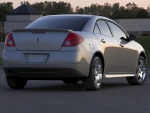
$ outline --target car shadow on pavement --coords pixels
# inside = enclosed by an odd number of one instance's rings
[[[8,91],[9,90],[9,91],[19,91],[20,92],[20,91],[25,91],[26,92],[26,91],[29,91],[29,92],[34,92],[34,91],[41,92],[42,91],[42,92],[44,91],[44,92],[49,92],[49,91],[52,91],[52,92],[64,92],[65,91],[65,92],[76,91],[78,92],[78,91],[87,91],[85,90],[83,85],[82,82],[80,82],[76,84],[73,84],[73,85],[64,84],[63,82],[58,82],[58,81],[55,81],[53,82],[53,81],[29,81],[27,85],[24,89],[13,89],[13,90],[8,87],[7,84],[3,84],[3,87],[1,85],[0,90],[2,89],[4,91],[4,89]],[[126,80],[123,79],[108,79],[103,81],[101,88],[99,89],[100,92],[101,90],[114,90],[114,89],[118,89],[119,90],[119,89],[122,89],[125,88],[126,89],[126,88],[134,88],[134,87],[140,87],[144,85],[139,85],[139,86],[136,85],[129,85]],[[144,86],[145,84],[148,84],[149,83],[147,80],[146,83],[145,83]],[[4,88],[4,86],[7,86],[7,88],[6,87]]]
[[[77,83],[79,84],[70,85],[64,84],[57,84],[40,86],[38,85],[37,87],[36,85],[31,87],[31,86],[26,87],[22,90],[31,91],[59,91],[57,92],[61,91],[59,92],[64,91],[83,91],[84,89],[84,88],[81,83]]]
[[[57,84],[50,84],[40,85],[42,86],[38,85],[38,87],[35,83],[35,85],[25,87],[23,90],[30,91],[56,91],[60,92],[65,91],[86,91],[84,88],[83,84],[80,82],[80,83],[72,85],[65,84],[61,83]],[[131,86],[127,83],[105,83],[107,82],[103,83],[101,88],[99,89],[101,90],[112,89],[117,88],[119,89],[120,87],[124,88],[122,87],[127,87]]]

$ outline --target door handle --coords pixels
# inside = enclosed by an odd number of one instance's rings
[[[101,42],[105,43],[107,42],[103,39],[102,38]]]
[[[122,44],[119,45],[122,47],[124,47],[124,45]]]

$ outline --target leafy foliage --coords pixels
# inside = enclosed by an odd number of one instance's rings
[[[149,6],[147,10],[146,10],[143,8],[139,7],[135,4],[134,3],[130,3],[126,4],[125,8],[124,6],[120,6],[120,4],[118,3],[114,3],[116,4],[111,5],[108,3],[103,4],[105,5],[93,4],[90,5],[92,6],[81,8],[78,6],[76,8],[75,13],[84,14],[82,13],[87,14],[97,15],[104,16],[115,19],[124,19],[139,18],[149,18],[150,16],[150,10]]]
[[[137,37],[136,41],[142,45],[146,52],[147,60],[148,65],[150,65],[150,44],[149,46],[150,42],[150,36],[141,36]]]
[[[2,3],[0,3],[0,22],[3,21],[7,20],[6,19],[6,15],[13,9],[13,3],[11,2],[4,3],[6,2]]]
[[[2,58],[0,56],[0,66],[2,63]]]
[[[21,6],[23,4],[31,5],[30,6],[38,10],[43,15],[47,15],[64,14],[72,14],[70,13],[79,14],[86,14],[97,15],[104,16],[115,19],[124,19],[141,18],[150,18],[150,7],[149,7],[146,9],[139,7],[134,3],[129,3],[125,5],[127,6],[120,6],[119,2],[112,5],[108,3],[103,4],[105,5],[95,4],[91,4],[90,6],[84,7],[83,8],[78,6],[73,10],[73,9],[70,3],[61,1],[60,2],[50,1],[41,2],[37,2],[33,4],[31,4],[27,1],[23,1],[25,2],[21,2]],[[8,14],[13,8],[13,3],[11,2],[4,3],[6,2],[2,3],[0,3],[0,21],[5,21],[6,19],[6,14]]]
[[[3,35],[3,28],[1,24],[0,25],[0,42],[1,40],[1,39]]]
[[[44,2],[36,3],[31,5],[31,6],[41,12],[42,15],[48,15],[63,14],[68,14],[73,13],[73,10],[70,3],[59,1],[61,2],[53,2],[55,1],[51,2],[52,1],[48,2],[46,1]]]

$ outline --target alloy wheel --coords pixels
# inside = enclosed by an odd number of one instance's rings
[[[144,59],[140,59],[138,62],[137,76],[136,76],[139,82],[143,82],[141,81],[145,80],[146,74],[146,70],[147,72],[146,67],[146,65],[144,61],[142,60]]]
[[[102,63],[98,60],[96,60],[93,67],[94,69],[94,80],[96,87],[99,87],[101,85],[102,79]]]

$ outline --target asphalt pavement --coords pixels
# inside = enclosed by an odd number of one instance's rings
[[[13,90],[8,87],[6,83],[5,77],[3,72],[1,68],[0,71],[0,113],[150,113],[150,72],[148,69],[148,74],[147,79],[144,85],[132,86],[128,84],[125,78],[104,79],[103,82],[102,87],[100,90],[96,91],[85,91],[81,82],[75,85],[66,85],[61,81],[46,81],[48,80],[43,81],[39,80],[40,81],[32,81],[34,80],[28,81],[28,82],[27,86],[23,89],[19,90]]]

